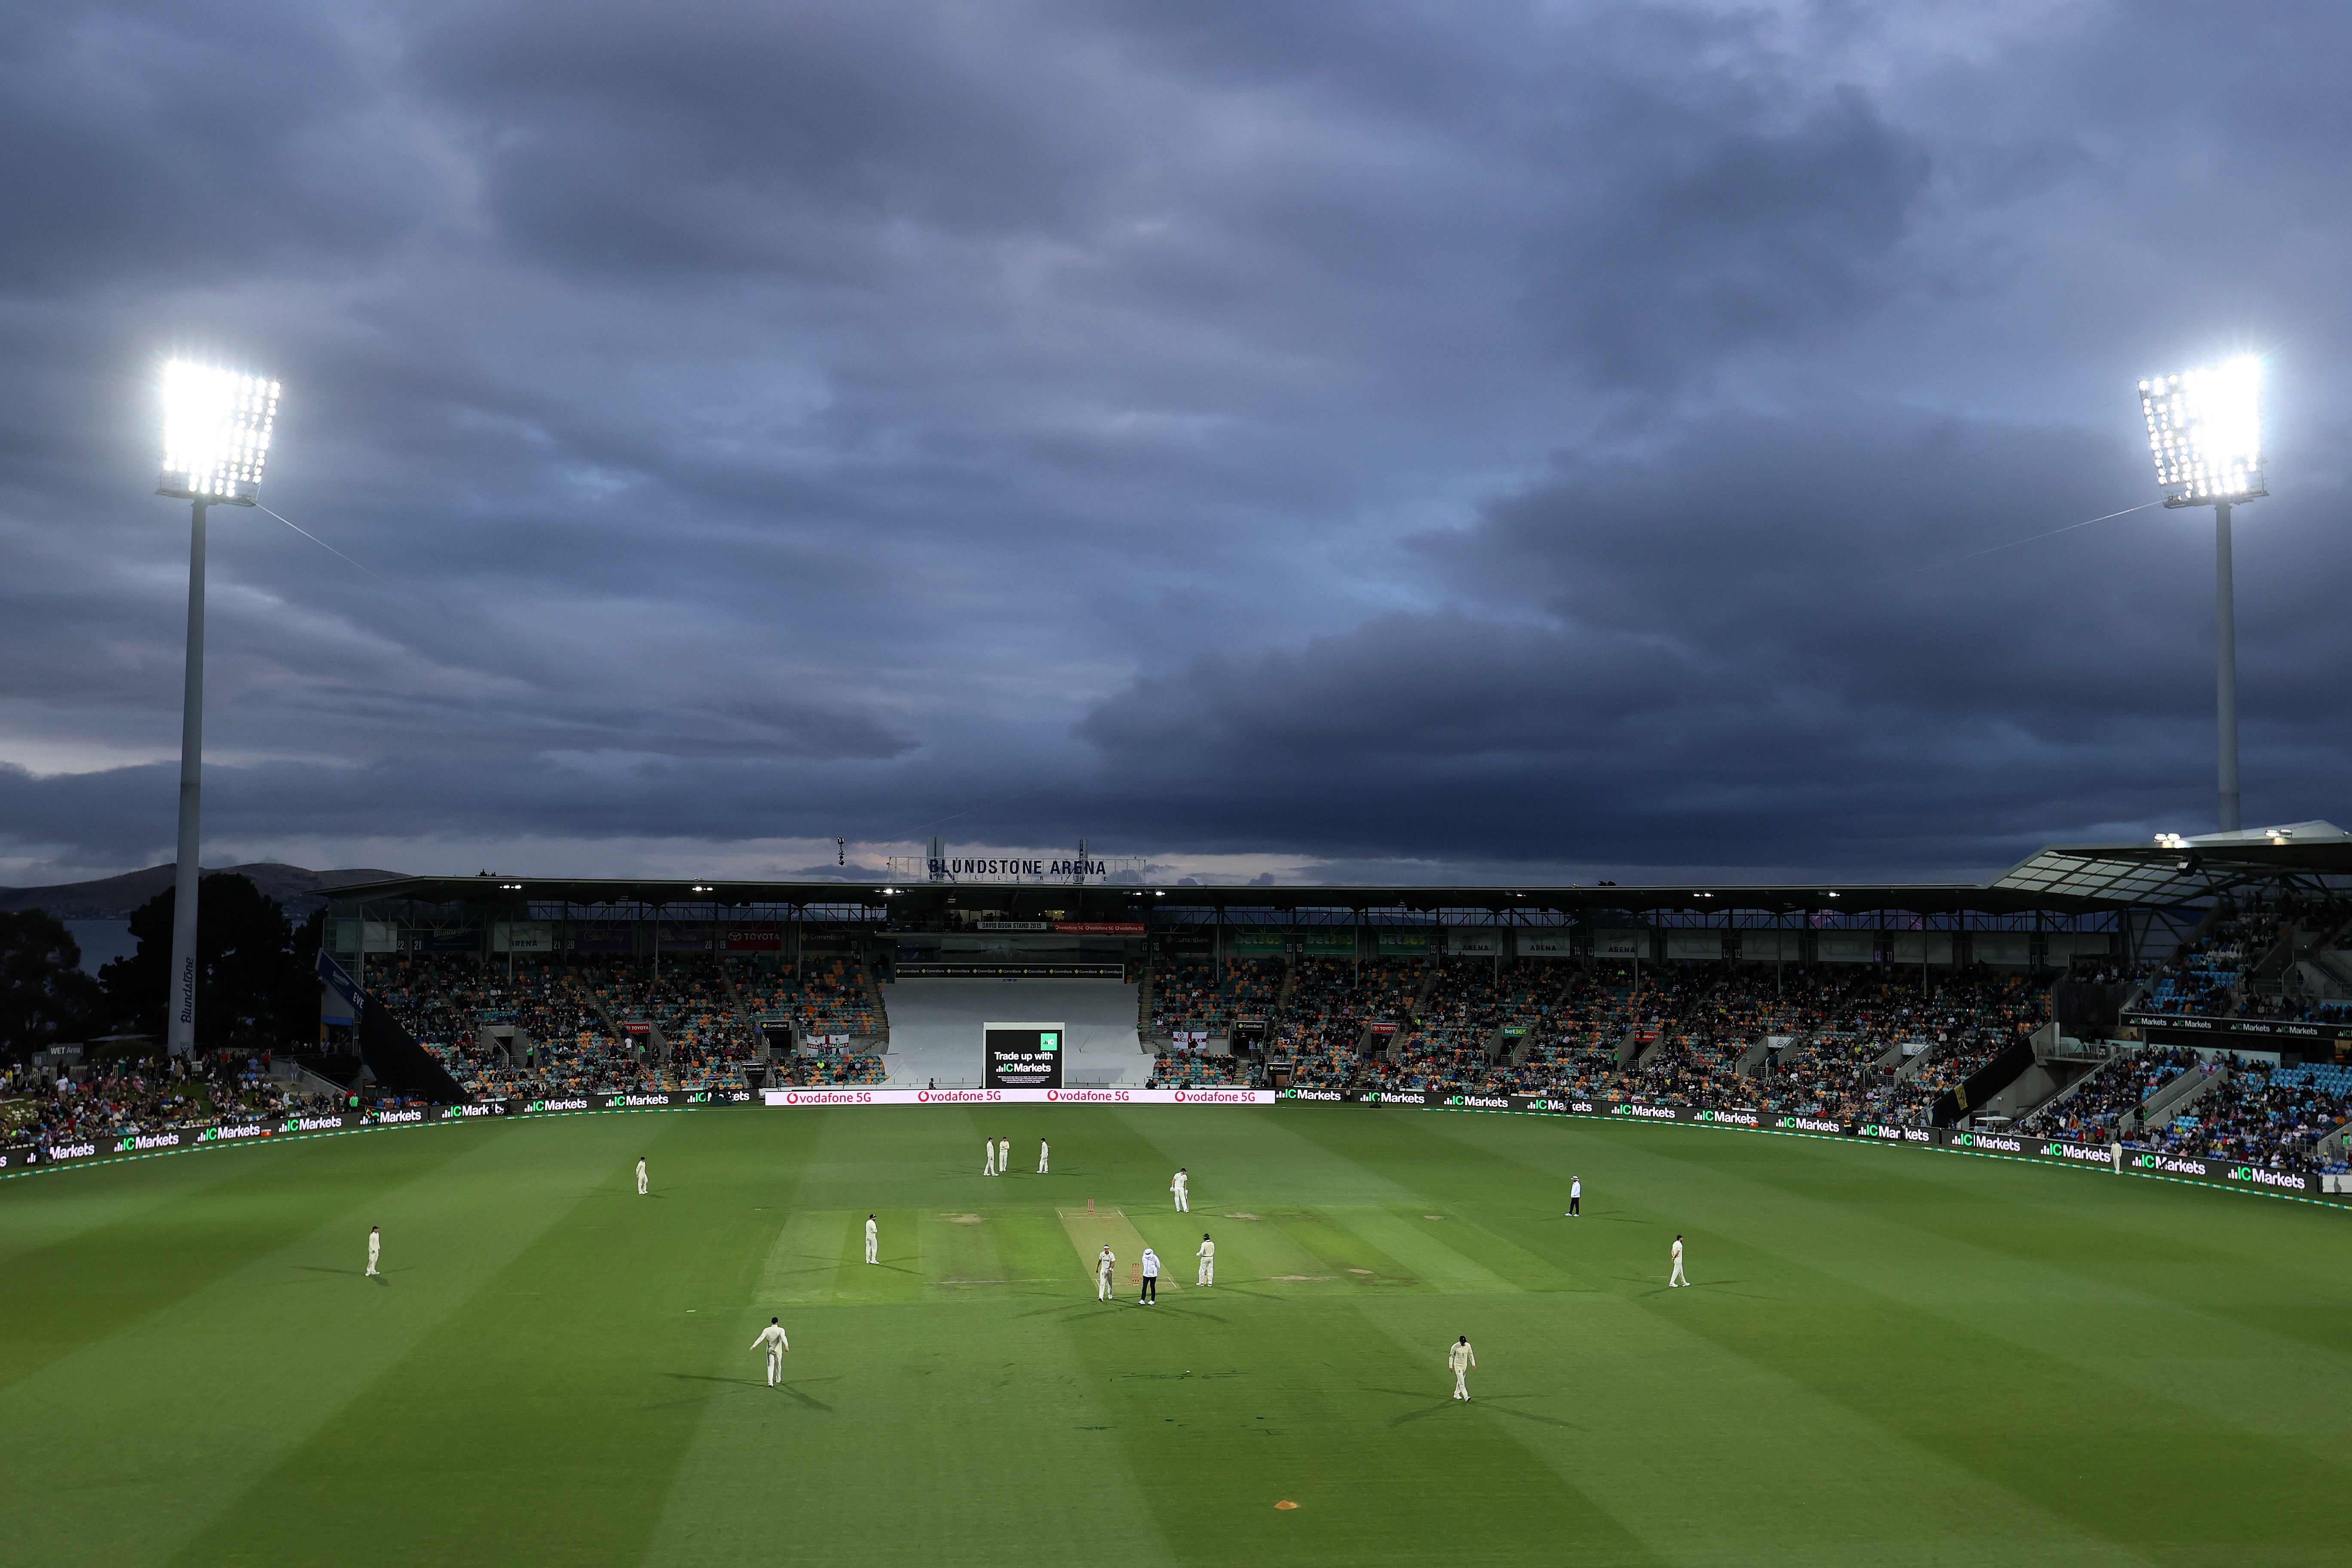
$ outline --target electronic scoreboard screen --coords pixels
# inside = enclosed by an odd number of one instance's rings
[[[1063,1047],[1066,1037],[1063,1024],[1048,1022],[990,1023],[982,1025],[985,1064],[984,1088],[1063,1088]]]

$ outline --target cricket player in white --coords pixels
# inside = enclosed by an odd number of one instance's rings
[[[1009,1138],[1000,1140],[998,1150],[998,1174],[1010,1174],[1010,1142]]]
[[[1566,1212],[1568,1217],[1580,1217],[1581,1178],[1572,1178],[1570,1197],[1570,1208]]]
[[[876,1216],[870,1214],[865,1226],[866,1263],[870,1265],[878,1263],[877,1250],[878,1247],[878,1228]]]
[[[381,1247],[381,1237],[379,1228],[372,1226],[368,1239],[368,1261],[365,1275],[371,1277],[380,1275],[378,1264]]]
[[[1195,1254],[1199,1260],[1197,1284],[1202,1287],[1213,1286],[1215,1251],[1213,1241],[1208,1233],[1204,1233],[1201,1246]]]
[[[1172,1179],[1171,1190],[1174,1196],[1175,1208],[1177,1212],[1189,1213],[1189,1179],[1185,1170],[1181,1167]]]
[[[1114,1278],[1117,1258],[1107,1243],[1102,1248],[1097,1260],[1098,1301],[1115,1301]]]
[[[1156,1304],[1156,1286],[1160,1268],[1160,1262],[1154,1249],[1147,1247],[1141,1255],[1140,1270],[1141,1280],[1139,1304]]]
[[[1039,1158],[1036,1174],[1048,1174],[1049,1160],[1049,1147],[1047,1142],[1041,1138]]]
[[[992,1176],[996,1175],[995,1147],[993,1140],[984,1140],[983,1147],[984,1156],[983,1175]]]
[[[649,1187],[647,1162],[642,1155],[636,1163],[635,1173],[637,1192],[639,1195],[647,1195]]]
[[[764,1347],[767,1354],[767,1384],[772,1388],[781,1383],[782,1355],[790,1350],[788,1339],[778,1320],[772,1318],[772,1322],[755,1340],[751,1349],[756,1351]]]
[[[1466,1337],[1462,1335],[1449,1350],[1448,1365],[1454,1373],[1456,1384],[1454,1398],[1467,1402],[1470,1398],[1466,1387],[1466,1372],[1476,1365],[1475,1352]]]
[[[1688,1282],[1684,1274],[1684,1243],[1682,1236],[1678,1234],[1674,1240],[1671,1250],[1672,1267],[1670,1288],[1686,1286]]]

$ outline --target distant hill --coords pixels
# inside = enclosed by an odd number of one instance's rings
[[[13,912],[38,907],[59,919],[108,919],[127,917],[133,910],[173,885],[176,866],[167,863],[110,878],[56,886],[0,889],[0,910]],[[249,878],[265,895],[278,900],[294,919],[303,919],[324,903],[324,895],[337,888],[394,878],[404,874],[366,868],[317,871],[278,863],[253,863],[233,867],[205,868],[206,875],[223,869]]]

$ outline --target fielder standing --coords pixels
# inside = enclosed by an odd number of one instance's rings
[[[984,1158],[983,1175],[992,1176],[996,1175],[995,1144],[993,1140],[984,1140],[983,1144]]]
[[[1097,1261],[1098,1301],[1115,1301],[1115,1275],[1116,1255],[1106,1243],[1102,1247]]]
[[[641,1155],[635,1165],[636,1189],[639,1195],[647,1195],[649,1189],[648,1167],[646,1158]]]
[[[1043,1175],[1048,1173],[1049,1166],[1049,1146],[1045,1140],[1041,1139],[1038,1164],[1036,1173]]]
[[[1580,1201],[1581,1190],[1580,1178],[1572,1178],[1570,1197],[1570,1207],[1567,1212],[1567,1217],[1579,1217],[1580,1214]]]
[[[1186,1171],[1181,1167],[1172,1178],[1171,1190],[1174,1196],[1175,1211],[1181,1213],[1189,1213],[1189,1178]]]
[[[381,1273],[378,1265],[381,1247],[380,1228],[372,1226],[367,1243],[368,1262],[364,1276],[371,1277],[377,1276]]]
[[[878,1227],[876,1216],[870,1213],[865,1226],[866,1263],[872,1265],[878,1263]]]
[[[1465,1335],[1461,1337],[1449,1348],[1448,1365],[1454,1373],[1456,1384],[1454,1398],[1466,1402],[1470,1399],[1466,1387],[1466,1372],[1476,1365],[1474,1351]]]
[[[1010,1139],[1000,1139],[998,1149],[998,1174],[1010,1174]]]
[[[1141,1256],[1140,1269],[1141,1274],[1139,1304],[1156,1304],[1156,1284],[1161,1264],[1155,1250],[1147,1246]]]
[[[767,1379],[769,1386],[775,1387],[781,1383],[782,1355],[790,1350],[788,1339],[778,1320],[772,1318],[772,1322],[755,1340],[751,1349],[756,1351],[765,1347],[767,1357]]]
[[[1688,1282],[1684,1273],[1684,1238],[1678,1233],[1673,1242],[1671,1250],[1672,1270],[1669,1288],[1687,1286]]]
[[[1202,1287],[1213,1287],[1215,1252],[1213,1241],[1208,1233],[1204,1233],[1196,1256],[1199,1259],[1197,1284]]]

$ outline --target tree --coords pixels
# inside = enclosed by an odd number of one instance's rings
[[[200,879],[195,1043],[201,1050],[244,1045],[269,1048],[310,1042],[316,1038],[320,995],[310,961],[297,953],[289,924],[278,902],[263,895],[249,878],[219,872]],[[164,1035],[171,992],[170,960],[176,889],[167,889],[131,913],[129,928],[139,944],[135,953],[103,966],[100,980],[121,1020],[144,1034]],[[317,938],[305,927],[314,954]]]
[[[37,909],[16,913],[0,912],[0,1052],[17,1056],[60,1042],[72,1043],[85,1039],[102,1012],[100,983],[80,970],[81,952],[62,922]]]

